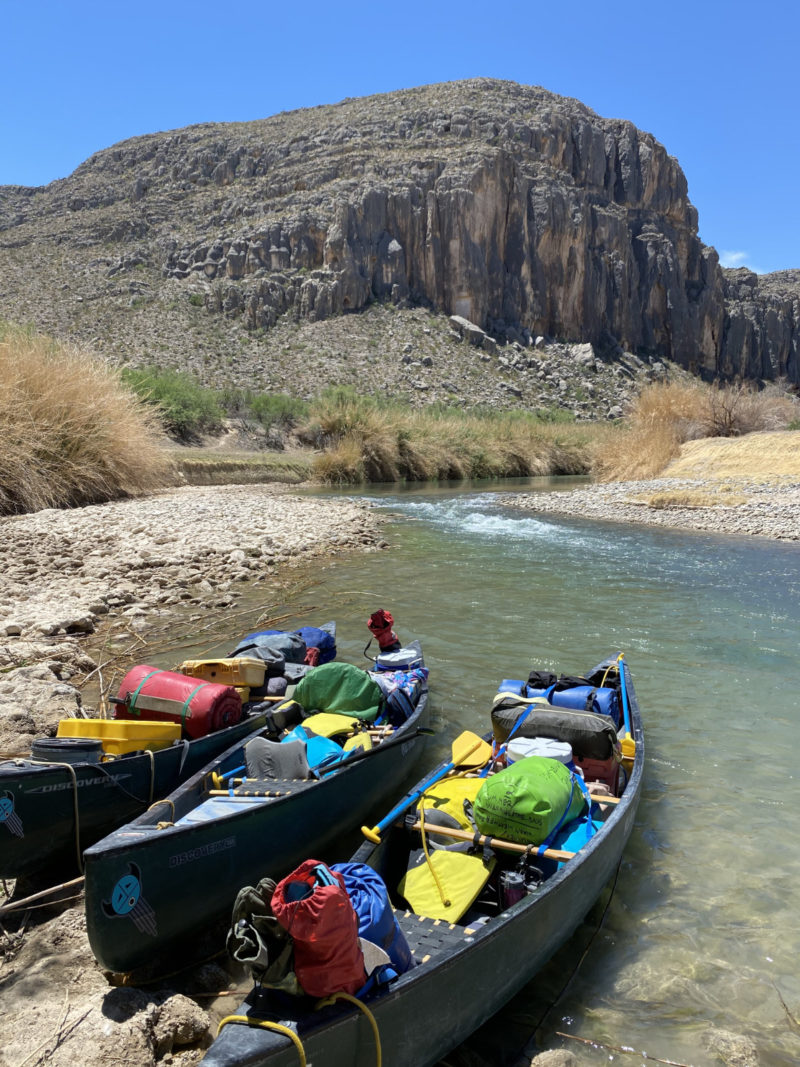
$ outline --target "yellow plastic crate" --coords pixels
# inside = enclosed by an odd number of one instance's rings
[[[181,673],[209,682],[236,687],[259,687],[264,685],[266,667],[263,661],[254,657],[193,660],[183,662],[179,669]]]
[[[117,755],[144,749],[156,750],[168,747],[181,738],[181,728],[179,723],[140,720],[134,721],[120,720],[67,718],[60,720],[57,732],[58,737],[97,738],[101,740],[104,753]]]

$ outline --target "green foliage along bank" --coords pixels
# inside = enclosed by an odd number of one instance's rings
[[[589,473],[595,440],[606,432],[605,425],[580,423],[557,411],[545,418],[523,411],[465,410],[435,406],[415,409],[378,398],[358,396],[354,390],[340,388],[328,391],[313,403],[302,435],[323,450],[314,463],[314,475],[323,482],[333,484],[411,480],[483,478]]]

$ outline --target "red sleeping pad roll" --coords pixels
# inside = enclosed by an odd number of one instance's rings
[[[122,681],[115,704],[115,719],[135,719],[176,722],[181,724],[183,733],[187,738],[196,739],[239,722],[242,717],[242,704],[240,695],[234,687],[200,681],[196,678],[146,665],[138,665],[128,672]]]

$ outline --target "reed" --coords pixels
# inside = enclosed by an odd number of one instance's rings
[[[0,514],[27,512],[43,508],[75,506],[146,493],[167,483],[171,464],[162,446],[159,423],[121,383],[118,374],[90,353],[71,345],[58,343],[34,331],[0,322],[0,432],[4,446],[0,452]]]
[[[595,425],[542,419],[522,411],[460,410],[430,406],[420,410],[379,399],[360,397],[353,392],[339,389],[323,396],[314,405],[303,434],[325,450],[314,462],[314,476],[322,482],[338,484],[406,480],[452,480],[498,477],[586,473],[590,467],[592,450],[598,438],[604,436],[607,428]]]

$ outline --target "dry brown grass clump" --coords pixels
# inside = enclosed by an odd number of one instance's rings
[[[647,386],[635,401],[628,423],[596,448],[593,466],[594,475],[603,481],[634,480],[657,476],[680,455],[682,444],[698,439],[719,437],[730,438],[766,430],[776,430],[793,424],[800,414],[800,406],[796,398],[773,385],[760,391],[746,384],[722,386],[692,382],[688,383],[659,383]]]
[[[0,323],[0,432],[3,447],[0,451],[0,514],[35,511],[45,507],[76,506],[145,493],[165,484],[171,464],[162,446],[160,427],[155,416],[121,384],[116,372],[84,350],[55,342],[33,331]]]

